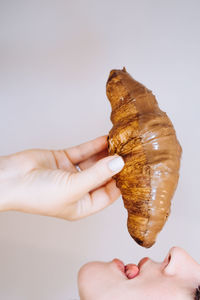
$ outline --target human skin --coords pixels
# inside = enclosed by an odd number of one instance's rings
[[[22,212],[62,218],[68,220],[77,220],[100,211],[115,201],[121,194],[112,176],[120,171],[124,165],[123,159],[119,155],[108,156],[107,149],[107,136],[102,136],[93,140],[77,146],[66,149],[58,150],[52,150],[34,149],[22,151],[14,154],[0,157],[0,212],[13,210]],[[79,165],[81,171],[77,170],[76,165]]]
[[[78,277],[79,292],[81,300],[109,300],[113,299],[118,300],[131,300],[135,299],[146,300],[190,300],[194,299],[194,291],[200,283],[200,265],[184,250],[178,247],[172,247],[163,262],[159,263],[147,258],[140,261],[138,265],[130,264],[125,267],[123,263],[117,259],[107,263],[105,262],[91,262],[85,265],[80,269]]]

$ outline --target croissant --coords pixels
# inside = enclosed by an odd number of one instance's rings
[[[125,165],[121,172],[114,176],[117,186],[121,192],[125,207],[128,212],[128,218],[127,222],[128,230],[133,239],[140,245],[147,248],[151,247],[155,243],[156,237],[163,227],[170,213],[171,200],[177,187],[182,149],[177,139],[174,128],[166,113],[162,111],[159,107],[155,97],[150,90],[140,83],[134,80],[124,68],[121,70],[111,70],[106,86],[106,92],[112,108],[111,119],[113,126],[108,135],[108,151],[110,155],[118,154],[124,158]]]

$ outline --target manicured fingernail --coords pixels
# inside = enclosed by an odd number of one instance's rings
[[[114,173],[118,172],[122,170],[124,166],[124,162],[122,158],[123,157],[118,156],[117,157],[110,161],[108,164],[109,169]]]

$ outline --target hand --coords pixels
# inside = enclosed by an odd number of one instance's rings
[[[63,218],[69,220],[76,220],[82,218],[99,211],[106,207],[116,200],[120,195],[120,190],[116,187],[115,180],[111,177],[120,171],[124,165],[122,158],[118,156],[108,156],[106,135],[72,148],[64,150],[46,150],[36,149],[28,150],[5,156],[0,157],[0,211],[16,210],[23,212]],[[76,167],[77,163],[82,171],[79,172]]]

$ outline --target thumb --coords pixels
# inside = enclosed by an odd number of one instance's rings
[[[71,177],[71,182],[72,186],[76,187],[76,191],[79,195],[81,194],[85,194],[99,186],[103,184],[103,183],[122,170],[124,166],[124,163],[123,158],[117,155],[113,155],[115,156],[109,156],[100,160],[95,164],[91,167],[87,169],[80,172],[71,174],[72,178]]]

